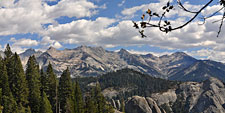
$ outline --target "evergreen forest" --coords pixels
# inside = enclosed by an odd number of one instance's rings
[[[58,79],[54,71],[50,62],[45,71],[40,68],[36,60],[35,56],[30,56],[26,66],[25,71],[22,65],[20,58],[18,54],[12,52],[9,43],[4,52],[5,56],[0,58],[0,113],[113,113],[114,111],[111,105],[107,102],[105,98],[101,92],[100,84],[97,84],[84,94],[81,90],[79,83],[76,79],[72,81],[69,68],[63,71],[62,75]]]

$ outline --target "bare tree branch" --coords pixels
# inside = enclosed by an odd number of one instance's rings
[[[149,9],[148,10],[146,13],[147,13],[149,17],[148,21],[144,21],[145,15],[144,13],[142,17],[141,16],[142,22],[140,22],[141,27],[137,26],[140,25],[135,22],[132,22],[135,24],[134,27],[138,28],[140,33],[141,33],[142,37],[142,38],[147,37],[144,34],[144,29],[147,27],[154,27],[159,28],[159,30],[166,33],[176,30],[181,29],[189,24],[198,16],[199,16],[202,11],[214,1],[215,0],[210,0],[197,11],[192,11],[186,8],[181,1],[182,0],[177,0],[177,3],[180,8],[185,12],[191,13],[194,14],[191,18],[181,25],[177,26],[178,27],[173,27],[167,19],[164,18],[166,18],[165,15],[171,11],[174,7],[168,1],[167,5],[163,6],[162,8],[164,11],[161,15],[154,13]],[[222,10],[224,9],[224,13],[222,18],[223,19],[217,20],[221,22],[219,28],[218,34],[217,37],[218,37],[221,31],[223,24],[223,23],[225,16],[225,0],[219,0],[219,2],[222,7],[222,8],[214,12],[214,13],[207,17],[203,17],[203,24],[205,23],[206,19],[210,18],[216,15]],[[158,23],[156,24],[151,22],[152,17],[154,17],[158,18]],[[164,20],[164,24],[163,22]]]

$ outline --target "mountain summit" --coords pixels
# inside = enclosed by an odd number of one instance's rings
[[[73,76],[95,76],[103,74],[109,72],[119,70],[125,68],[131,68],[136,70],[150,75],[155,77],[168,78],[174,80],[184,80],[179,78],[181,78],[185,76],[185,80],[191,80],[195,81],[196,80],[191,78],[193,78],[193,72],[204,78],[199,79],[201,80],[205,80],[204,77],[208,77],[202,75],[214,76],[216,77],[218,76],[224,78],[221,74],[225,72],[225,68],[224,64],[220,63],[216,63],[213,61],[205,61],[200,65],[196,65],[202,60],[198,60],[190,56],[183,52],[177,52],[170,55],[165,55],[158,57],[151,54],[143,55],[133,54],[126,50],[122,49],[118,52],[108,51],[100,47],[79,46],[79,47],[72,49],[58,50],[52,47],[51,47],[45,52],[37,52],[33,49],[29,49],[20,55],[24,66],[26,63],[26,61],[30,55],[35,55],[41,67],[45,68],[50,61],[56,73],[60,74],[68,67],[69,67]],[[203,75],[197,72],[204,72]],[[220,67],[216,68],[217,64]],[[199,81],[197,78],[196,81]],[[203,68],[208,67],[209,68]]]

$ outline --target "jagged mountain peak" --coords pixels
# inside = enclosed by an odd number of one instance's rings
[[[82,46],[78,46],[77,48],[74,49],[85,49],[89,48],[89,47],[85,45],[80,45]]]
[[[25,51],[26,52],[36,52],[35,49],[31,48],[30,48]]]
[[[121,54],[125,54],[129,55],[130,53],[125,49],[123,48],[122,47],[118,53]]]
[[[82,46],[78,46],[77,48],[74,48],[74,50],[78,50],[87,52],[88,51],[92,51],[97,52],[98,51],[103,52],[106,50],[104,48],[100,46],[94,47],[84,45],[80,45]]]
[[[139,55],[142,56],[144,58],[145,58],[158,59],[159,57],[154,55],[150,53],[145,55]]]
[[[191,57],[189,55],[184,52],[176,52],[170,55],[171,56],[179,56],[183,57],[186,56]]]
[[[58,50],[55,48],[51,46],[47,49],[46,53],[47,53],[52,56],[57,58],[57,57],[62,55],[61,51],[62,52],[63,51]]]
[[[37,57],[43,53],[40,51],[36,51],[35,49],[31,48],[28,49],[24,52],[20,54],[19,54],[22,59],[26,57],[28,57],[34,55]]]
[[[32,54],[36,53],[35,49],[31,48],[28,49],[24,52],[21,54],[28,56],[32,55]]]

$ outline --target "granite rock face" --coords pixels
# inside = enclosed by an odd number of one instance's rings
[[[127,113],[162,113],[167,112],[174,113],[180,111],[178,112],[187,113],[225,113],[225,88],[224,83],[219,80],[215,78],[212,77],[200,83],[196,82],[187,82],[181,83],[177,89],[171,89],[166,92],[152,94],[152,96],[150,97],[146,97],[134,96],[129,99],[126,103],[125,107]]]
[[[134,96],[130,98],[127,102],[125,106],[125,109],[126,113],[163,113],[160,109],[159,107],[153,99],[149,97],[146,97]]]
[[[131,99],[129,99],[125,106],[125,111],[128,113],[152,113],[152,111],[149,105],[148,104],[147,100],[143,97],[138,96],[135,96],[131,97]]]

